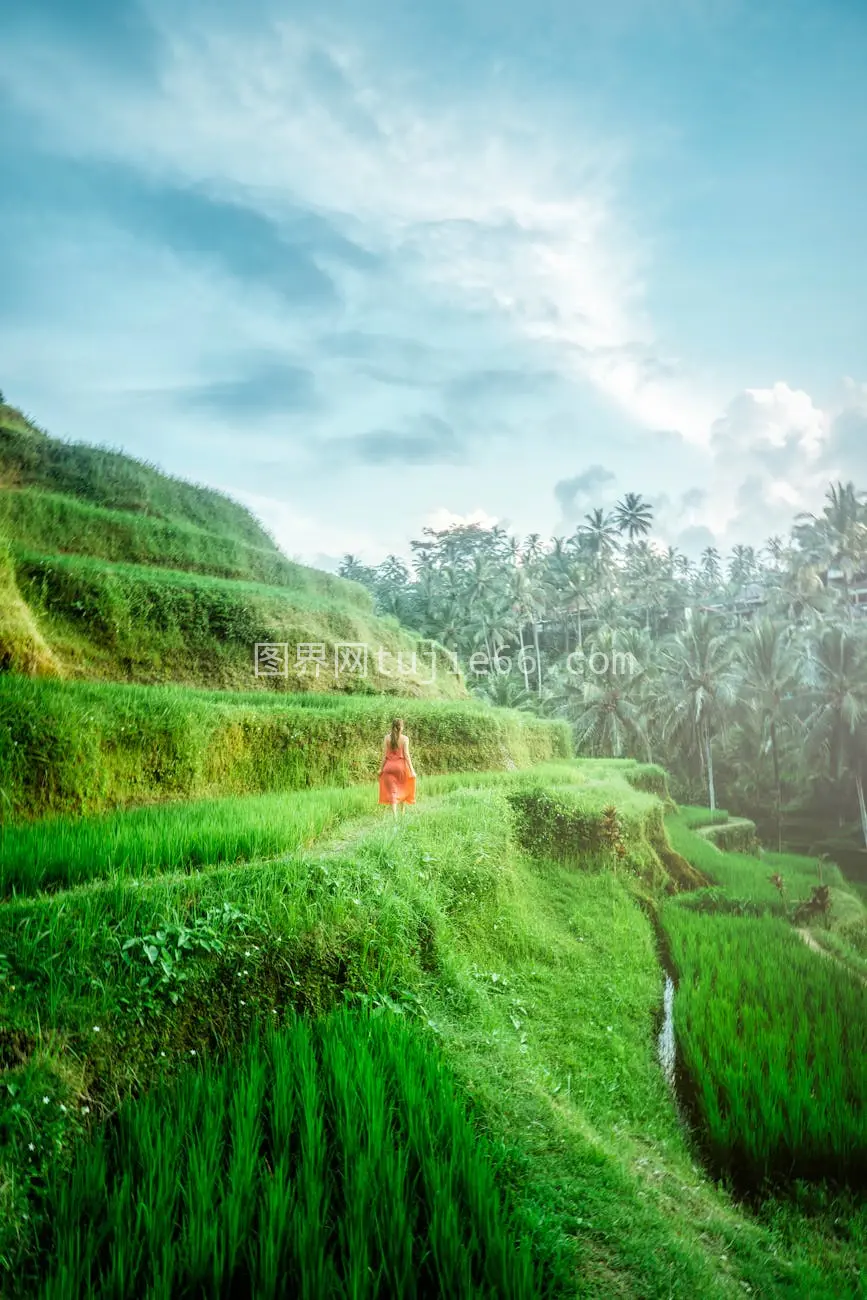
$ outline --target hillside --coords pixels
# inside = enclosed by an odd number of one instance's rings
[[[0,1283],[11,1300],[128,1295],[282,1295],[290,1277],[294,1294],[548,1300],[582,1297],[831,1300],[859,1295],[867,1257],[867,1220],[862,1193],[867,994],[860,981],[801,942],[759,857],[721,852],[692,830],[711,817],[697,809],[674,813],[660,769],[581,759],[538,766],[530,772],[468,773],[427,779],[424,801],[397,826],[370,815],[370,791],[360,787],[194,803],[22,826],[6,840],[0,931]],[[810,884],[814,862],[772,859],[794,897]],[[676,1093],[658,1059],[657,1030],[674,1028]],[[833,886],[864,925],[864,909],[836,871]],[[667,970],[674,979],[673,1022],[662,1006]],[[822,1181],[832,1165],[850,1181]]]
[[[131,683],[169,683],[226,690],[329,691],[375,691],[408,697],[459,698],[467,694],[448,657],[389,619],[376,618],[369,593],[360,585],[289,561],[249,510],[219,492],[179,480],[120,452],[53,439],[9,405],[0,405],[0,668],[24,673]],[[277,672],[256,674],[255,645],[280,644]],[[337,648],[341,644],[367,646],[365,659],[348,664]],[[322,647],[319,667],[304,664],[298,645]]]

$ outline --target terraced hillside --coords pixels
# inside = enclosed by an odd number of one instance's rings
[[[369,593],[361,586],[290,561],[246,508],[217,492],[176,479],[121,453],[53,439],[8,405],[0,409],[0,668],[70,678],[265,691],[373,691],[406,697],[461,698],[467,693],[449,657],[387,619],[375,618]],[[286,645],[275,663],[262,661],[256,674],[255,644]],[[368,647],[362,656],[337,649],[342,644]]]
[[[631,761],[572,759],[568,725],[467,699],[460,677],[389,672],[385,659],[342,681],[326,672],[255,678],[254,642],[374,641],[396,657],[419,647],[398,625],[375,619],[362,589],[289,562],[242,506],[118,454],[54,441],[9,408],[0,408],[0,989],[0,1294],[12,1300],[286,1296],[379,1298],[760,1297],[823,1300],[861,1296],[867,1269],[867,907],[833,863],[761,852],[752,822],[673,804],[663,769]],[[396,711],[405,717],[419,774],[419,803],[398,818],[375,805],[381,738]]]
[[[684,1068],[699,1081],[718,1058],[698,1051],[716,1032],[716,1018],[697,997],[699,968],[745,960],[716,913],[740,910],[739,925],[756,925],[768,952],[791,935],[782,914],[745,916],[737,901],[765,895],[760,859],[719,853],[671,812],[657,768],[578,760],[513,772],[453,774],[424,781],[424,800],[400,822],[370,815],[369,792],[356,787],[159,808],[18,828],[8,840],[0,933],[0,1283],[9,1297],[251,1295],[451,1297],[855,1297],[867,1259],[867,1216],[856,1189],[819,1183],[764,1187],[761,1199],[743,1203],[704,1170],[708,1140],[723,1141],[699,1110],[687,1128],[657,1061],[655,1038],[664,981],[656,927],[661,921],[676,957],[675,1019]],[[827,1034],[794,1045],[793,1078],[808,1066],[817,1106],[837,1117],[840,1089],[854,1086],[860,1064]],[[847,1014],[852,1047],[867,1025],[862,987],[802,944],[797,989]],[[557,825],[536,851],[527,836],[545,794]],[[810,1132],[810,1144],[852,1141],[828,1125]],[[807,862],[776,863],[794,891]],[[698,950],[686,928],[701,918],[708,928]],[[760,1139],[770,1132],[768,1113],[747,1129]],[[762,1041],[752,1040],[757,1080],[762,1077]],[[728,885],[707,881],[718,859]],[[758,976],[751,1006],[769,992]],[[731,1136],[740,1112],[724,1110]]]

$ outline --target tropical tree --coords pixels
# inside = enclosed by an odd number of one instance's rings
[[[636,660],[627,666],[629,654],[623,635],[606,626],[593,635],[583,672],[567,685],[562,698],[565,715],[573,722],[578,752],[617,757],[638,751],[649,758],[649,745],[645,712],[641,697],[643,666]]]
[[[757,557],[754,547],[740,544],[733,547],[729,563],[729,580],[733,587],[742,587],[753,579],[757,570]]]
[[[580,549],[592,559],[597,576],[601,575],[608,567],[613,557],[619,549],[619,531],[613,515],[606,513],[599,507],[585,516],[585,521],[577,530],[576,535]]]
[[[717,590],[722,585],[723,575],[723,569],[721,557],[717,548],[710,546],[702,552],[699,565],[699,578],[706,589],[710,592]]]
[[[778,850],[782,850],[782,781],[780,751],[780,729],[791,710],[798,683],[798,667],[790,626],[765,617],[752,624],[736,649],[742,675],[740,696],[742,708],[755,714],[758,719],[763,743],[767,744],[771,754],[774,780]]]
[[[808,642],[804,667],[808,688],[809,711],[804,722],[810,750],[824,756],[831,779],[839,791],[848,772],[854,780],[864,843],[867,848],[867,812],[864,795],[865,735],[867,728],[867,645],[863,634],[857,635],[848,627],[838,623],[822,628],[817,637]]]
[[[663,726],[665,737],[687,742],[698,752],[707,783],[709,808],[716,809],[716,791],[714,775],[713,742],[717,730],[724,727],[736,696],[737,676],[733,666],[733,646],[716,619],[703,613],[690,615],[685,627],[662,653],[664,669],[662,690],[667,701],[667,714]]]
[[[823,569],[841,580],[843,589],[847,616],[851,614],[849,599],[849,588],[853,577],[867,566],[867,517],[862,500],[863,494],[856,491],[853,482],[829,485],[822,515],[801,515],[795,529],[795,537],[800,547],[814,567]]]
[[[615,506],[614,515],[614,523],[620,532],[627,535],[630,542],[634,542],[637,537],[643,537],[650,532],[653,520],[653,508],[638,494],[630,492]]]

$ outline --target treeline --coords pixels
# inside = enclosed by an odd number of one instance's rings
[[[867,590],[867,505],[852,483],[830,485],[822,512],[797,518],[788,537],[771,536],[762,548],[739,545],[726,557],[710,546],[697,561],[652,539],[653,511],[639,494],[627,494],[612,512],[593,509],[570,537],[518,539],[499,527],[464,526],[424,533],[413,545],[413,569],[394,556],[371,568],[346,555],[340,573],[370,588],[379,610],[456,650],[476,691],[497,703],[569,719],[579,752],[604,756],[628,755],[661,762],[674,773],[683,798],[730,803],[758,818],[766,834],[802,844],[842,835],[841,826],[855,827],[867,845],[864,774],[867,769],[867,615],[858,604],[860,585]]]

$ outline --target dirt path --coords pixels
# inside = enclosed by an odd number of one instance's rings
[[[798,927],[796,931],[805,944],[813,951],[824,957],[832,960],[854,978],[858,979],[867,988],[867,978],[856,971],[843,960],[820,945],[810,930],[805,927]]]
[[[704,839],[715,848],[720,848],[714,841],[714,835],[741,826],[751,826],[755,831],[755,823],[748,818],[731,817],[728,821],[709,824],[701,827],[693,828],[695,833]]]

